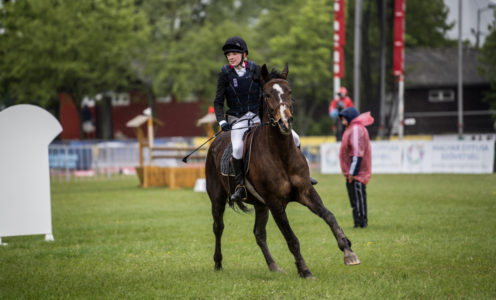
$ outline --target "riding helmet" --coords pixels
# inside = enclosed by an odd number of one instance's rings
[[[227,39],[222,49],[225,55],[229,52],[245,53],[248,54],[248,48],[246,43],[241,37],[237,36],[234,36]]]

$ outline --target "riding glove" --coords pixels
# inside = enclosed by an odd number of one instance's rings
[[[222,131],[226,132],[230,130],[231,128],[229,124],[230,123],[224,122],[220,122],[220,124],[219,124],[222,130]]]

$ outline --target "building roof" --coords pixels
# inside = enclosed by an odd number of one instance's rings
[[[448,86],[456,86],[458,81],[458,48],[427,48],[405,49],[405,86],[411,88],[415,87]],[[489,84],[489,81],[480,75],[478,69],[478,59],[479,51],[475,49],[463,49],[463,85],[472,85]]]

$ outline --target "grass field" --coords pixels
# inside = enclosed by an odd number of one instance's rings
[[[316,186],[326,205],[334,214],[350,240],[362,263],[358,266],[348,267],[343,264],[343,256],[326,224],[300,204],[290,204],[287,211],[292,226],[300,241],[302,253],[317,280],[303,280],[298,277],[293,259],[282,236],[271,218],[268,225],[268,242],[274,258],[285,273],[270,273],[252,234],[254,215],[226,210],[223,241],[224,271],[213,271],[213,254],[214,240],[209,200],[206,193],[196,193],[191,190],[139,189],[135,178],[125,178],[109,181],[87,181],[52,184],[52,210],[54,242],[44,242],[43,236],[9,237],[1,239],[9,245],[0,248],[0,299],[101,298],[120,299],[124,298],[269,299],[492,299],[496,298],[496,175],[374,175],[368,186],[369,229],[353,229],[351,213],[342,176],[313,174],[321,182]]]

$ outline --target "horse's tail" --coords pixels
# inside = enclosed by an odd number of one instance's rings
[[[251,212],[253,210],[249,208],[240,200],[232,200],[228,195],[228,203],[229,207],[235,211],[239,208],[242,212],[247,213]]]

